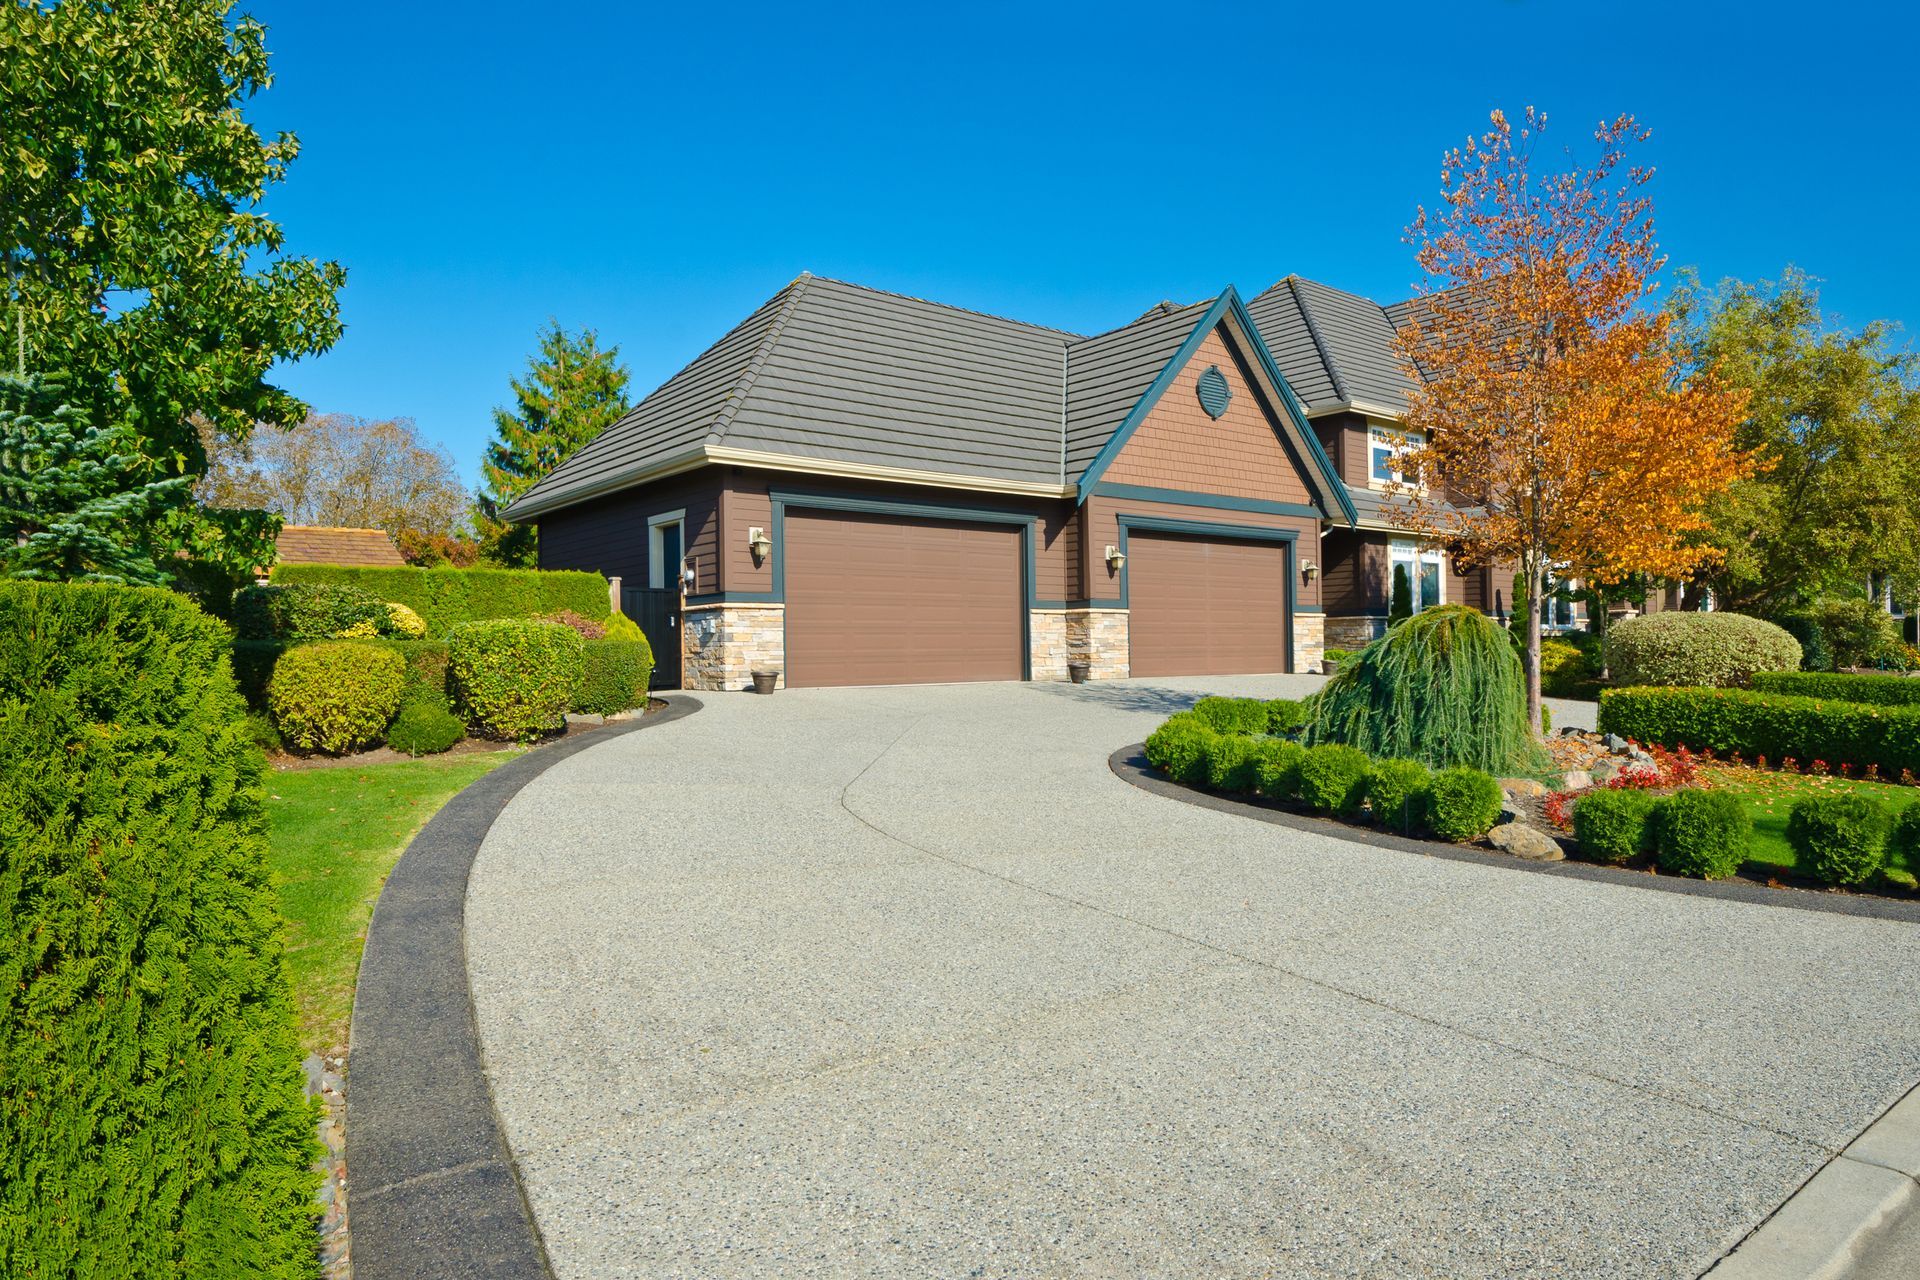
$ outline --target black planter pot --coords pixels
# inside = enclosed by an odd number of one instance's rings
[[[779,675],[778,671],[756,670],[751,672],[753,691],[758,694],[772,694],[775,690]]]
[[[1083,684],[1089,675],[1090,665],[1085,662],[1068,662],[1067,669],[1071,682],[1075,684]]]

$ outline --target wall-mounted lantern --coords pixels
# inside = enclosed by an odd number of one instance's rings
[[[1316,562],[1308,561],[1302,565],[1302,574],[1307,583],[1311,583],[1319,576],[1320,568]]]
[[[763,563],[772,550],[772,542],[762,527],[754,526],[748,530],[748,545],[756,565]]]
[[[697,577],[694,557],[688,556],[681,559],[680,574],[685,591],[692,592],[696,585]]]
[[[1118,573],[1124,566],[1127,557],[1116,545],[1108,544],[1105,549],[1105,560],[1111,572]]]

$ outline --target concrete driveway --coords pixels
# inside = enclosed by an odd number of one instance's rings
[[[557,1273],[566,1280],[631,1276],[1695,1277],[1920,1077],[1920,929],[1907,924],[1693,897],[1408,854],[1208,811],[1139,791],[1111,775],[1106,756],[1201,691],[1297,692],[1311,681],[1273,679],[1081,686],[1001,685],[709,695],[698,715],[587,749],[528,784],[493,827],[474,868],[466,918],[471,984],[494,1098]]]

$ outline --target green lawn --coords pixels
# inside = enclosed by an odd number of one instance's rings
[[[1701,768],[1701,785],[1738,794],[1752,815],[1754,826],[1751,862],[1795,869],[1796,856],[1785,835],[1790,810],[1797,800],[1812,795],[1851,792],[1877,794],[1896,815],[1910,804],[1920,803],[1920,788],[1837,778],[1711,765]],[[1920,872],[1897,855],[1888,861],[1891,867]]]
[[[345,1049],[357,969],[370,915],[386,876],[411,838],[457,791],[519,753],[504,751],[357,767],[345,766],[270,773],[267,780],[271,869],[287,923],[288,967],[301,1022],[304,1050],[334,1055]]]

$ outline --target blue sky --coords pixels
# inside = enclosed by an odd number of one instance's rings
[[[1388,301],[1408,294],[1418,273],[1401,235],[1418,202],[1433,202],[1443,150],[1481,128],[1491,107],[1546,109],[1552,142],[1581,148],[1598,119],[1628,110],[1651,126],[1659,236],[1674,265],[1697,265],[1707,277],[1773,278],[1790,262],[1824,279],[1824,305],[1849,324],[1887,317],[1920,335],[1920,103],[1911,86],[1920,19],[1898,8],[1461,1],[1437,5],[1212,6],[678,6],[242,0],[268,26],[277,84],[249,108],[260,127],[296,131],[304,153],[265,207],[287,227],[289,249],[344,262],[346,337],[328,354],[286,368],[285,382],[321,410],[413,418],[474,477],[490,420],[548,316],[619,344],[639,396],[657,385],[802,269],[1088,333],[1124,323],[1161,298],[1191,300],[1235,283],[1246,296],[1293,272]]]

